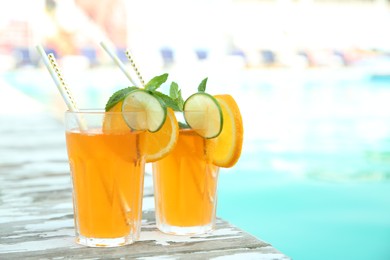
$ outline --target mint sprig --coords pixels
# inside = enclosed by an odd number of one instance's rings
[[[206,79],[203,79],[198,87],[198,92],[205,92],[208,78],[204,78]]]
[[[171,108],[175,111],[182,111],[176,102],[172,98],[167,95],[157,91],[154,91],[150,93],[160,98],[166,106]]]
[[[145,86],[145,90],[146,90],[151,94],[159,98],[163,102],[166,107],[170,107],[171,108],[175,111],[182,111],[182,107],[179,102],[176,101],[176,98],[172,98],[169,96],[157,90],[162,84],[166,82],[168,75],[167,73],[166,73],[159,76],[157,76],[150,80]]]
[[[161,87],[162,83],[163,84],[167,81],[168,77],[167,73],[160,75],[153,78],[145,85],[145,90],[156,97],[160,99],[165,106],[171,108],[175,111],[183,111],[184,101],[181,90],[176,82],[172,82],[169,91],[169,96],[157,90]],[[118,103],[120,102],[132,91],[140,88],[133,86],[119,90],[112,95],[109,99],[105,106],[105,110],[108,111]],[[198,87],[198,92],[205,92],[208,78],[204,78],[201,82]]]
[[[160,75],[153,78],[145,85],[145,90],[162,101],[163,105],[171,108],[176,111],[182,111],[183,106],[180,101],[181,97],[181,93],[178,89],[179,93],[174,99],[167,95],[157,90],[162,84],[166,82],[168,75],[167,73]],[[107,102],[105,107],[105,111],[108,111],[118,103],[124,100],[125,97],[131,92],[140,88],[133,86],[119,90],[112,95]]]
[[[157,90],[163,83],[165,83],[168,77],[168,74],[166,73],[159,76],[157,76],[151,79],[145,86],[145,90],[152,91],[152,92]]]
[[[170,88],[170,95],[169,93],[170,98],[174,101],[178,108],[177,112],[178,111],[183,111],[184,101],[182,96],[181,91],[179,88],[177,83],[176,82],[172,82]]]
[[[138,89],[137,87],[133,86],[132,87],[128,87],[117,91],[111,96],[106,104],[105,109],[106,113],[107,112],[118,103],[124,99],[127,95],[129,93],[134,90]]]

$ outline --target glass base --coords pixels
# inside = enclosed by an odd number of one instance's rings
[[[82,236],[78,236],[77,238],[76,236],[76,241],[78,244],[90,247],[116,247],[134,243],[135,241],[134,237],[129,236],[117,238],[89,238]]]
[[[178,235],[196,235],[205,234],[213,231],[214,229],[214,224],[212,224],[201,226],[193,226],[189,227],[177,226],[172,226],[168,225],[158,224],[157,227],[160,231],[167,234]]]

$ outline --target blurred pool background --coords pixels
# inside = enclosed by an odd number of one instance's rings
[[[218,215],[272,245],[293,259],[390,259],[390,36],[384,32],[390,24],[389,2],[379,0],[371,1],[254,1],[157,1],[149,0],[135,3],[129,0],[101,1],[77,0],[37,0],[32,4],[26,0],[18,0],[0,10],[0,87],[7,85],[41,102],[48,113],[61,120],[65,107],[50,77],[36,53],[35,44],[42,43],[47,50],[55,53],[69,85],[80,107],[102,108],[112,92],[129,85],[128,80],[99,47],[99,41],[106,40],[116,46],[124,62],[123,49],[130,48],[145,80],[168,71],[169,81],[175,80],[183,90],[185,96],[193,92],[204,77],[208,77],[208,91],[213,94],[228,93],[234,96],[240,106],[245,126],[244,146],[241,159],[235,167],[221,170],[219,189]],[[16,101],[14,106],[24,106]]]

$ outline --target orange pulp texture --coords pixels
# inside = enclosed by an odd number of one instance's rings
[[[130,131],[103,133],[99,130],[87,133],[71,132],[66,132],[68,154],[70,163],[74,190],[74,204],[76,228],[81,236],[93,238],[111,238],[122,237],[134,232],[140,228],[138,224],[141,218],[142,196],[144,165],[143,159],[139,155],[141,143],[139,133]]]
[[[211,159],[207,158],[205,153],[206,149],[206,140],[198,135],[193,130],[187,129],[181,129],[179,132],[179,138],[175,148],[169,155],[153,164],[154,172],[154,178],[157,220],[161,223],[172,226],[186,227],[195,226],[201,226],[210,224],[214,219],[216,207],[216,196],[218,172],[219,168],[212,164]]]

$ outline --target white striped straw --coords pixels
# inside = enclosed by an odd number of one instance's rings
[[[71,93],[68,88],[60,71],[56,62],[53,54],[47,55],[42,46],[38,44],[37,49],[43,60],[43,61],[58,89],[69,110],[73,112],[77,112],[79,111],[73,97],[72,97]],[[87,126],[84,120],[77,115],[77,119],[80,129],[83,131],[87,130]]]
[[[111,48],[104,42],[100,42],[100,44],[103,48],[109,55],[113,60],[119,67],[126,76],[134,86],[138,86],[137,85],[127,70],[125,66],[118,57],[115,53],[112,48]]]
[[[70,91],[60,70],[53,54],[54,53],[49,53],[47,56],[50,62],[51,66],[51,67],[54,71],[55,72],[60,83],[61,94],[66,98],[68,103],[69,103],[71,108],[70,110],[73,111],[78,111],[78,108]]]
[[[136,74],[139,79],[141,83],[142,87],[145,87],[145,84],[140,72],[138,68],[135,63],[131,53],[128,49],[126,52],[126,56],[130,62],[131,64],[131,65],[136,73]]]
[[[70,111],[75,112],[79,111],[72,95],[68,88],[63,76],[56,62],[54,55],[51,53],[47,56],[42,46],[37,46],[38,51],[42,57],[43,60],[55,83],[62,96]],[[131,211],[131,209],[126,200],[126,199],[121,191],[119,195],[123,212],[126,214]],[[87,131],[87,126],[83,117],[76,113],[76,119],[79,125],[81,131]],[[109,187],[106,182],[104,178],[102,178],[103,183],[103,187],[105,188],[108,199],[111,199],[111,192],[105,187]]]

